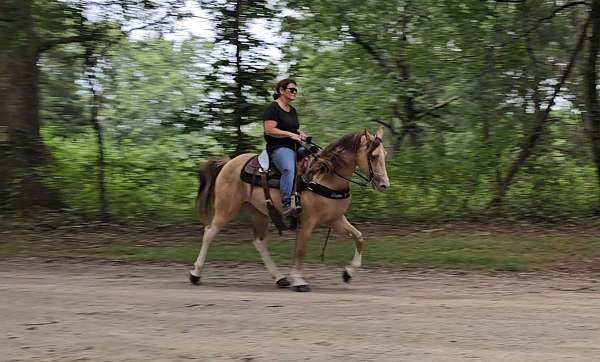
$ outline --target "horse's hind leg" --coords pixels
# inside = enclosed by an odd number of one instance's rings
[[[194,265],[194,269],[190,271],[190,281],[194,284],[199,284],[202,271],[204,267],[209,246],[223,226],[228,222],[229,222],[234,215],[230,214],[226,214],[215,211],[215,215],[210,224],[205,227],[205,229],[202,241],[201,249]]]
[[[343,277],[344,282],[348,283],[351,279],[356,270],[361,267],[362,263],[362,251],[364,243],[364,239],[361,232],[357,229],[349,222],[345,216],[342,216],[341,218],[331,225],[336,231],[344,234],[353,238],[355,243],[355,252],[352,260],[350,264],[344,268]]]
[[[275,281],[277,286],[281,288],[289,287],[290,283],[285,276],[281,273],[272,259],[268,250],[267,243],[267,236],[269,221],[268,217],[258,212],[253,213],[254,239],[253,243],[260,255],[268,271]]]

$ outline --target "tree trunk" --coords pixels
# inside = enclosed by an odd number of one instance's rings
[[[235,140],[236,144],[235,150],[233,156],[241,154],[247,151],[246,138],[241,128],[243,120],[244,105],[244,101],[242,98],[242,67],[241,48],[242,46],[240,38],[241,16],[241,0],[237,0],[235,4],[234,40],[236,49],[235,62],[236,72],[235,79],[236,85],[234,93],[235,99],[235,106],[236,136]]]
[[[417,113],[415,105],[413,92],[409,86],[403,98],[404,108],[404,116],[402,119],[403,124],[402,131],[402,135],[408,135],[410,144],[411,146],[415,147],[419,145],[419,136],[420,130],[417,124]],[[403,18],[403,29],[400,37],[402,45],[401,53],[396,60],[396,66],[399,71],[402,81],[402,83],[405,87],[410,84],[411,74],[410,64],[406,61],[405,48],[408,44],[407,34],[408,28],[408,20],[405,15]]]
[[[589,134],[592,145],[593,159],[596,167],[599,189],[600,187],[600,105],[598,100],[597,85],[597,74],[596,70],[598,53],[600,45],[600,0],[593,0],[590,17],[592,25],[592,32],[589,41],[588,53],[584,73],[586,115],[589,127]],[[599,195],[596,213],[600,213],[600,195]]]
[[[31,6],[31,1],[18,1],[4,7],[10,7],[10,15],[14,15],[14,33],[1,35],[2,52],[0,56],[0,131],[4,139],[0,148],[0,169],[2,170],[0,178],[0,206],[11,208],[25,212],[33,207],[58,208],[62,206],[58,192],[47,187],[42,179],[43,172],[42,167],[48,163],[49,158],[40,135],[40,124],[38,116],[39,101],[38,94],[39,69],[37,64],[40,52],[37,39],[34,33]]]
[[[98,180],[100,208],[100,218],[101,222],[105,223],[109,222],[109,217],[107,195],[105,183],[105,153],[103,129],[98,119],[98,112],[101,102],[102,97],[95,88],[95,78],[93,74],[88,74],[88,83],[90,87],[92,95],[91,104],[91,122],[95,132],[96,136],[98,151],[97,158],[98,176]],[[93,72],[93,63],[91,63],[89,72]]]

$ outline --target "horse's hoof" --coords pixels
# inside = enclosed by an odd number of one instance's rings
[[[200,283],[200,278],[201,277],[193,275],[190,271],[189,278],[190,282],[195,285],[199,285]]]
[[[276,284],[278,288],[288,288],[291,284],[287,278],[286,277],[282,277],[276,281]]]
[[[294,289],[297,292],[311,292],[311,287],[310,289],[309,285],[297,285],[299,286],[295,286]]]
[[[352,277],[348,271],[346,270],[344,270],[342,275],[344,283],[349,283],[351,281]]]

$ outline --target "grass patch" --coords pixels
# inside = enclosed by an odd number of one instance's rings
[[[364,266],[381,266],[470,269],[509,271],[522,271],[550,267],[559,263],[598,260],[600,256],[600,238],[578,238],[504,235],[478,236],[454,234],[405,237],[384,237],[366,241],[363,259]],[[169,241],[156,243],[122,242],[98,245],[72,243],[61,247],[59,243],[47,242],[43,244],[22,242],[0,243],[0,258],[27,256],[74,256],[113,260],[193,263],[199,251],[199,241]],[[259,255],[249,240],[215,240],[209,250],[208,261],[261,262]],[[354,251],[352,240],[330,239],[326,252],[325,264],[346,265],[351,259]],[[269,243],[269,249],[275,261],[283,265],[291,263],[293,240],[274,240]],[[322,234],[310,243],[306,262],[319,264],[323,238]]]
[[[8,243],[0,243],[0,259],[5,259],[11,257],[28,256],[32,256],[32,248],[27,244],[23,242],[12,242]]]

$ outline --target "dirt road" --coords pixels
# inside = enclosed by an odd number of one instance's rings
[[[339,268],[310,266],[307,275],[313,287],[313,293],[299,293],[274,288],[261,265],[208,264],[201,287],[187,283],[187,266],[101,263],[31,258],[0,262],[0,361],[391,361],[598,361],[600,354],[600,275],[530,274],[510,274],[452,273],[436,271],[398,271],[382,269],[362,270],[349,287],[342,283]]]

